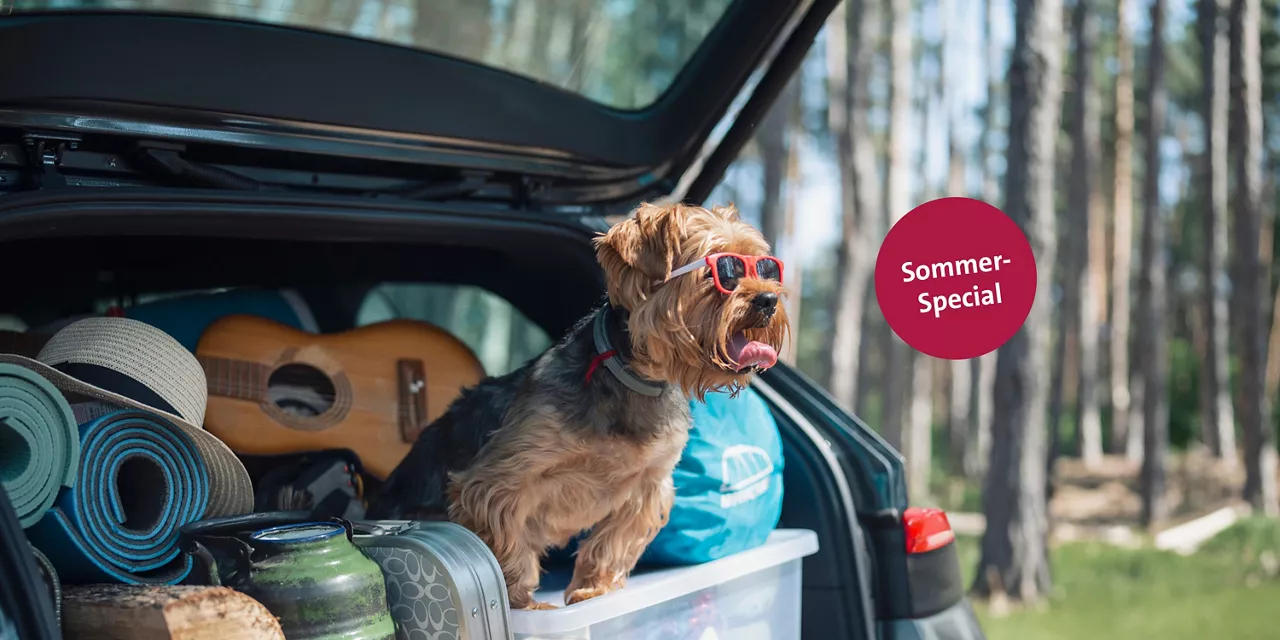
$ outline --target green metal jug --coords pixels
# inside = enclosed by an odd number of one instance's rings
[[[261,602],[271,613],[279,617],[284,635],[290,640],[388,640],[395,637],[394,623],[389,613],[384,577],[378,565],[364,556],[351,542],[351,524],[338,519],[325,522],[294,522],[259,528],[262,523],[289,521],[289,514],[277,513],[215,519],[182,527],[187,549],[207,564],[211,583],[234,587]]]

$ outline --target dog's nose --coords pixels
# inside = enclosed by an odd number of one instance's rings
[[[762,311],[771,311],[776,308],[778,300],[777,294],[772,292],[763,292],[758,294],[752,299],[751,304]]]

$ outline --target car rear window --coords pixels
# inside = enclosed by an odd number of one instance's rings
[[[363,326],[391,319],[409,319],[429,322],[446,330],[471,348],[483,365],[487,374],[497,376],[512,371],[543,352],[552,343],[547,333],[504,299],[486,290],[474,286],[421,283],[381,283],[367,293],[356,314],[356,326]]]
[[[0,7],[9,6],[13,14],[42,11],[110,11],[144,13],[171,13],[244,20],[337,33],[444,54],[491,66],[541,81],[620,109],[640,109],[654,102],[669,86],[719,20],[732,0],[449,0],[0,0]]]

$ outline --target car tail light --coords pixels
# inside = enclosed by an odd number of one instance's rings
[[[908,554],[918,554],[930,552],[945,546],[955,540],[955,536],[945,512],[939,509],[915,507],[909,507],[903,513],[902,519],[906,541],[906,550]]]

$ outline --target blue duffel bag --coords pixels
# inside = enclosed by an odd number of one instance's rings
[[[734,397],[726,393],[707,394],[705,402],[691,402],[693,425],[686,448],[674,472],[676,495],[668,524],[660,531],[642,558],[642,562],[661,564],[691,564],[709,561],[762,545],[778,523],[782,506],[782,444],[776,423],[766,403],[753,389],[747,388]]]

